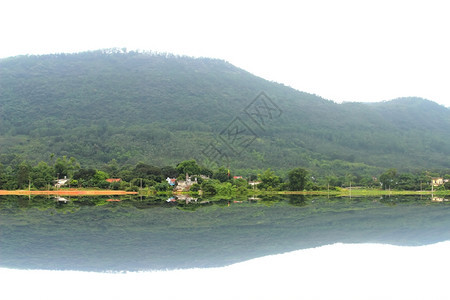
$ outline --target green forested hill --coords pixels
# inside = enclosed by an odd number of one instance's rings
[[[160,166],[172,164],[192,158],[209,163],[216,160],[212,148],[228,155],[230,167],[240,169],[287,169],[300,166],[326,174],[351,172],[368,174],[392,167],[402,170],[431,169],[450,169],[450,110],[431,101],[417,98],[405,98],[373,104],[353,103],[338,104],[255,76],[224,61],[212,59],[116,51],[96,51],[76,54],[14,57],[0,60],[0,162],[6,165],[26,159],[30,161],[48,161],[51,154],[73,156],[86,166],[98,166],[115,159],[121,164],[134,164],[140,161]]]

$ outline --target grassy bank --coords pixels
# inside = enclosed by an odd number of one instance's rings
[[[418,191],[396,190],[392,190],[366,189],[338,189],[340,190],[326,191],[259,191],[255,191],[255,194],[278,194],[287,195],[291,194],[306,195],[319,195],[342,196],[374,196],[397,195],[428,195],[445,196],[450,195],[450,191]]]
[[[377,196],[400,195],[423,195],[446,196],[450,196],[450,191],[417,191],[395,190],[361,189],[338,189],[340,190],[324,191],[272,191],[250,190],[248,191],[247,195],[288,195],[292,194],[303,195],[313,195],[336,196]],[[57,190],[47,190],[43,191],[31,190],[0,190],[0,195],[63,195],[67,196],[72,195],[89,195],[93,196],[98,195],[127,195],[138,194],[147,196],[156,195],[165,195],[169,196],[173,195],[182,194],[201,196],[197,193],[181,192],[183,193],[161,192],[154,193],[155,191],[142,190],[139,192],[132,192],[120,190],[81,189],[61,189]],[[243,194],[235,195],[223,195],[226,196],[243,196]]]

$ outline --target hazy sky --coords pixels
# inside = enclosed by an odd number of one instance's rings
[[[203,56],[223,59],[258,76],[288,85],[302,91],[313,93],[334,101],[380,101],[405,96],[417,96],[429,99],[450,107],[450,19],[448,15],[450,4],[446,1],[433,0],[421,1],[386,0],[370,1],[357,0],[271,1],[162,1],[158,2],[130,0],[122,1],[100,1],[2,0],[0,4],[0,58],[22,54],[38,54],[81,51],[115,47],[167,52],[192,56]]]

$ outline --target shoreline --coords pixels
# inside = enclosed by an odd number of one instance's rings
[[[436,195],[434,196],[443,195],[445,196],[450,195],[450,191],[433,191],[429,190],[423,191],[396,190],[382,190],[360,189],[353,189],[351,190],[347,189],[343,189],[338,191],[335,190],[327,192],[328,191],[259,191],[250,194],[271,195],[313,195],[332,196],[336,197],[345,196],[383,196],[406,195],[418,195],[416,196],[425,195]]]
[[[246,195],[305,195],[328,196],[338,197],[347,196],[383,196],[406,195],[426,195],[445,196],[450,195],[450,191],[416,191],[394,190],[389,191],[383,190],[377,190],[363,189],[353,190],[343,189],[339,191],[334,190],[329,192],[325,191],[249,191]],[[140,192],[117,190],[95,190],[63,189],[58,190],[46,190],[42,191],[38,190],[0,190],[0,196],[5,195],[22,195],[26,196],[31,195],[50,195],[73,196],[79,196],[126,195],[143,195],[142,191]],[[164,195],[176,195],[183,194],[192,195],[192,193],[186,192],[181,193],[164,193]]]

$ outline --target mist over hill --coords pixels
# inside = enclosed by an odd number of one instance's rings
[[[371,174],[387,168],[409,171],[424,169],[450,169],[450,109],[425,99],[417,98],[404,98],[378,103],[348,103],[340,104],[257,77],[222,60],[146,53],[115,51],[94,51],[86,53],[15,57],[0,60],[0,162],[6,165],[23,161],[48,161],[51,154],[73,156],[86,166],[99,166],[114,159],[121,164],[133,164],[143,162],[161,166],[175,164],[183,160],[194,158],[205,164],[227,165],[235,169],[287,169],[300,166],[325,174],[344,174],[348,172]]]

